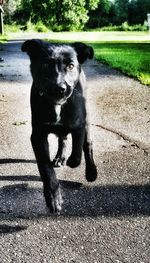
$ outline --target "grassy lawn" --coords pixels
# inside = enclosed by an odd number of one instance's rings
[[[148,85],[150,85],[150,44],[146,43],[108,43],[104,42],[106,43],[92,43],[92,45],[95,51],[95,55],[97,59],[105,63],[106,63],[112,67],[118,69],[129,76],[137,78],[141,83]]]
[[[121,43],[128,42],[128,43],[133,42],[138,43],[136,42],[143,43],[150,43],[150,34],[147,32],[58,32],[50,32],[49,34],[49,38],[54,40],[58,40],[65,41],[65,40],[70,41],[83,41],[91,43],[92,42],[117,42]]]

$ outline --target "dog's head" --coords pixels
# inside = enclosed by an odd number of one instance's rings
[[[82,43],[77,42],[69,45],[53,44],[48,43],[40,40],[27,40],[22,46],[22,51],[27,52],[30,58],[31,62],[31,71],[34,82],[40,96],[44,96],[51,102],[55,104],[61,104],[65,103],[67,99],[71,96],[72,92],[78,82],[81,69],[80,65],[88,58],[93,58],[94,53],[93,48]]]

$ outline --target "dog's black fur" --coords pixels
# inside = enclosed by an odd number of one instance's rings
[[[31,73],[33,78],[33,82],[31,92],[32,129],[31,141],[36,158],[39,170],[44,187],[44,194],[47,205],[52,213],[62,209],[61,208],[62,201],[59,184],[53,167],[63,165],[65,160],[65,139],[70,132],[72,136],[72,152],[66,163],[71,168],[77,167],[81,161],[82,150],[84,151],[86,167],[86,179],[91,182],[95,180],[97,176],[96,166],[94,165],[92,146],[89,136],[89,130],[87,118],[86,101],[86,86],[85,75],[80,65],[88,58],[93,58],[94,53],[92,47],[86,45],[82,43],[75,43],[68,45],[52,44],[38,40],[27,40],[22,46],[22,51],[27,52],[31,61]],[[58,150],[55,158],[53,162],[50,161],[49,152],[49,147],[47,138],[49,133],[55,133],[58,137]]]

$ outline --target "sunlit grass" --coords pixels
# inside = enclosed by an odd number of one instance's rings
[[[150,85],[150,44],[146,43],[95,43],[93,44],[92,44],[95,51],[95,55],[97,59],[101,61],[106,63],[114,68],[118,69],[124,73],[128,75],[136,78],[142,83],[148,85]]]
[[[52,32],[51,31],[50,36],[52,39],[67,40],[79,41],[96,42],[123,42],[121,41],[130,42],[150,42],[150,34],[147,32],[68,32],[56,33]]]

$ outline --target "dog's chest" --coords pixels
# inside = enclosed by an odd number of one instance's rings
[[[62,108],[61,105],[55,105],[54,107],[55,121],[56,124],[60,122],[60,124],[62,120],[61,119],[61,112]]]
[[[55,105],[50,109],[49,114],[49,124],[54,126],[56,125],[60,125],[58,126],[62,125],[63,126],[65,121],[63,120],[67,119],[64,109],[65,108],[61,105]]]
[[[85,124],[86,114],[84,99],[80,96],[78,96],[78,100],[74,99],[77,97],[72,98],[62,105],[54,105],[50,107],[44,119],[45,119],[44,124],[48,125],[48,128],[49,132],[55,133],[57,134],[64,130],[69,132],[73,129],[83,126]]]
[[[53,125],[53,128],[57,126],[58,127],[65,127],[69,129],[74,127],[75,126],[76,126],[79,121],[81,117],[78,113],[78,111],[71,108],[72,107],[68,107],[65,105],[55,105],[50,111],[49,119],[49,123],[52,128]]]

